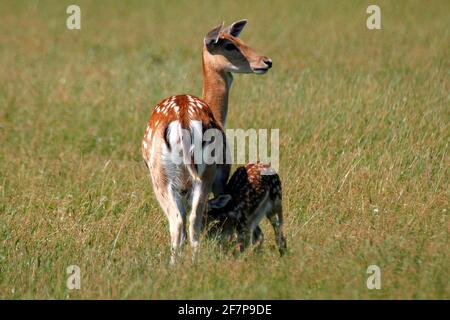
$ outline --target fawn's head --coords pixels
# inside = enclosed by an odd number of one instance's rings
[[[223,29],[223,23],[217,26],[208,32],[204,39],[204,44],[203,55],[204,63],[218,71],[223,71],[235,73],[246,73],[265,74],[272,66],[272,60],[265,56],[261,55],[238,38],[248,20],[240,20]]]
[[[233,203],[231,195],[227,194],[222,194],[212,199],[208,200],[207,211],[207,218],[209,222],[222,222],[226,220],[232,220],[237,219],[236,214],[233,210]]]

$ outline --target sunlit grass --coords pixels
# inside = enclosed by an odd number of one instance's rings
[[[11,1],[0,2],[0,298],[307,298],[449,298],[449,118],[450,22],[448,1],[380,1],[383,30],[370,31],[365,28],[366,1],[282,1],[278,2],[170,1],[77,1],[82,10],[82,30],[69,32],[65,26],[67,1]],[[264,223],[266,239],[263,253],[236,256],[205,240],[197,262],[192,263],[188,246],[176,268],[168,267],[169,235],[167,222],[153,196],[150,181],[140,154],[140,143],[151,108],[162,98],[179,93],[201,94],[200,50],[205,31],[223,20],[228,23],[244,17],[250,20],[241,38],[275,61],[273,69],[266,76],[236,75],[232,89],[227,128],[280,128],[280,164],[289,254],[280,260],[274,245],[272,230]],[[70,292],[66,287],[66,267],[73,264],[81,266],[82,290]],[[366,268],[373,264],[381,266],[382,290],[368,290]]]

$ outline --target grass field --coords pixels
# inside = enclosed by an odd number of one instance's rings
[[[0,8],[0,298],[86,299],[91,298],[194,298],[315,299],[319,298],[382,299],[450,298],[449,199],[450,1],[257,1],[94,1],[22,1],[2,0]],[[188,246],[176,268],[169,268],[169,235],[167,222],[153,195],[151,184],[140,154],[140,144],[151,109],[161,98],[178,93],[201,95],[200,51],[204,34],[223,19],[228,23],[245,17],[250,20],[241,38],[274,61],[274,67],[266,76],[236,75],[231,94],[227,128],[280,128],[280,175],[282,179],[289,255],[280,259],[274,246],[272,231],[266,221],[262,226],[267,238],[262,254],[248,253],[238,257],[220,251],[212,242],[204,241],[196,264],[191,261]],[[381,6],[382,30],[366,29],[366,7],[373,2]],[[66,29],[66,6],[75,3],[81,6],[81,31]],[[81,290],[66,289],[66,267],[77,264],[81,269]],[[381,268],[382,290],[367,290],[367,266],[374,264]]]

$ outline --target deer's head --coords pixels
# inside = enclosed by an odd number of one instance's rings
[[[240,20],[223,29],[223,23],[210,30],[204,39],[204,45],[203,54],[204,62],[218,71],[224,71],[234,73],[246,73],[265,74],[272,66],[272,60],[266,56],[261,55],[238,38],[248,20]]]

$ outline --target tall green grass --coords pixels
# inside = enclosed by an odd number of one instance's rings
[[[4,1],[0,3],[0,298],[208,298],[271,298],[275,299],[358,298],[449,298],[449,131],[450,3],[446,1],[377,1],[382,11],[382,30],[369,31],[366,27],[367,1],[76,1],[82,12],[82,30],[66,30],[66,7],[74,1]],[[237,257],[220,250],[213,242],[204,241],[197,262],[191,262],[188,245],[176,268],[168,267],[169,235],[167,222],[154,197],[146,169],[141,159],[140,142],[152,107],[162,98],[179,93],[201,94],[200,51],[204,34],[220,21],[230,22],[246,17],[250,22],[240,37],[260,52],[274,59],[274,68],[265,76],[237,75],[232,88],[227,128],[280,128],[280,175],[282,179],[289,255],[279,259],[270,227],[264,222],[265,244],[262,254],[247,253]],[[368,290],[366,268],[373,263],[381,267],[382,290]],[[73,264],[81,267],[81,290],[66,289],[66,267]]]

